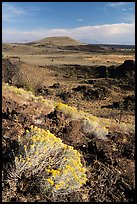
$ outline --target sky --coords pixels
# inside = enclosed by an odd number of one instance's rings
[[[42,39],[47,37],[64,36],[70,37],[78,41],[85,43],[94,44],[98,43],[107,44],[135,44],[135,2],[2,2],[2,42],[29,42]]]

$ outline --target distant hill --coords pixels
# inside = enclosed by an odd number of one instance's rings
[[[53,45],[59,46],[63,45],[61,46],[75,45],[79,45],[83,44],[69,37],[59,36],[61,37],[48,37],[41,40],[32,42],[34,44],[41,44],[46,45],[44,44]]]

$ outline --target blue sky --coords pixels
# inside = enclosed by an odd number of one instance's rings
[[[3,42],[25,42],[42,39],[42,38],[54,36],[66,36],[71,37],[82,42],[89,43],[103,43],[126,44],[135,44],[135,2],[2,2],[2,38]]]

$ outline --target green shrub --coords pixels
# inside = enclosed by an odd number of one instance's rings
[[[19,79],[17,83],[17,86],[24,88],[28,91],[31,91],[35,96],[35,91],[34,87],[30,84],[28,84],[30,83],[26,81],[28,80]]]
[[[20,146],[19,153],[17,157],[15,157],[15,167],[10,174],[10,178],[15,180],[16,182],[24,175],[26,179],[31,180],[29,179],[33,177],[35,181],[35,184],[42,193],[43,194],[53,196],[57,196],[63,194],[68,194],[72,192],[77,191],[82,185],[86,183],[87,178],[86,177],[86,168],[84,168],[81,162],[81,157],[80,153],[71,146],[62,143],[61,139],[56,137],[51,133],[42,129],[35,127],[31,126],[31,129],[26,131],[25,136],[21,137],[19,136],[18,138]]]

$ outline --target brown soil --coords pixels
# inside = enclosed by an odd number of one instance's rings
[[[88,201],[107,202],[116,201],[133,201],[135,197],[135,176],[134,172],[135,168],[134,163],[134,134],[126,135],[128,134],[119,133],[114,131],[109,133],[107,136],[107,140],[103,140],[91,135],[86,134],[83,132],[82,125],[80,120],[72,120],[59,112],[51,110],[47,111],[47,107],[44,111],[44,106],[39,109],[40,104],[36,104],[31,102],[25,105],[22,100],[22,104],[19,104],[18,97],[16,99],[14,95],[9,97],[9,93],[3,93],[3,108],[2,112],[3,120],[3,165],[5,168],[9,165],[12,160],[12,149],[15,153],[18,147],[17,142],[17,136],[24,133],[27,128],[28,130],[31,124],[36,125],[41,128],[48,129],[54,134],[62,139],[65,144],[72,145],[79,151],[83,154],[83,161],[88,168],[88,181],[86,186],[84,187],[85,191],[88,191]],[[15,201],[22,201],[23,198],[29,202],[33,198],[27,194],[24,197],[19,191],[15,198],[12,193],[8,197],[4,196],[4,199],[11,201],[14,197]],[[81,196],[84,196],[82,192],[77,195],[76,200],[84,201]],[[4,181],[4,193],[8,191],[8,186]],[[36,197],[34,197],[32,201],[36,202]],[[40,198],[38,199],[44,199],[37,193]],[[36,122],[40,119],[40,124]],[[33,194],[33,191],[28,193]],[[6,179],[6,170],[5,173],[4,171]]]
[[[2,187],[3,192],[2,196],[4,202],[51,202],[55,201],[70,202],[135,202],[135,133],[125,133],[112,127],[104,140],[93,135],[85,132],[82,125],[81,119],[77,119],[73,120],[69,117],[53,108],[45,106],[39,102],[11,93],[8,89],[2,91],[2,146],[3,168],[2,173],[3,178]],[[23,58],[17,59],[17,55],[12,52],[13,58],[3,59],[2,66],[2,72],[3,82],[7,82],[12,85],[33,91],[37,95],[42,95],[45,99],[49,99],[58,102],[66,103],[71,106],[75,106],[78,110],[82,110],[103,119],[103,118],[114,119],[119,126],[123,122],[126,124],[135,125],[135,94],[134,90],[135,82],[135,68],[134,61],[123,61],[115,65],[110,57],[110,62],[103,65],[96,61],[96,65],[78,64],[60,63],[59,60],[57,64],[53,62],[42,64],[40,62],[36,63],[24,60],[22,61]],[[18,148],[17,136],[24,134],[25,130],[30,128],[30,125],[35,125],[44,129],[49,130],[56,136],[62,139],[64,143],[73,146],[83,155],[82,162],[88,169],[87,174],[88,180],[85,186],[79,191],[73,194],[56,198],[56,200],[52,200],[41,195],[37,189],[25,190],[25,187],[17,189],[16,192],[11,191],[7,178],[7,171],[14,162],[13,151],[16,155]]]

